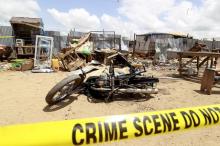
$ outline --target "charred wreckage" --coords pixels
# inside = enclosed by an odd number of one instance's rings
[[[117,53],[108,57],[110,64],[109,68],[105,75],[95,76],[91,76],[86,79],[86,73],[81,68],[81,73],[77,75],[72,75],[64,79],[55,85],[48,93],[45,100],[50,105],[56,104],[58,102],[65,99],[72,94],[76,93],[80,93],[89,94],[91,98],[103,100],[107,102],[111,101],[114,94],[122,93],[130,93],[153,94],[157,94],[158,92],[156,85],[159,81],[159,79],[152,76],[148,76],[141,75],[146,71],[144,65],[142,69],[136,68],[130,63],[119,53]],[[119,74],[119,75],[115,73],[115,67],[123,68],[122,67],[129,67],[129,74]]]

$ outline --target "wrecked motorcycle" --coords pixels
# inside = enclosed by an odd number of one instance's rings
[[[108,72],[104,75],[97,76],[93,76],[86,78],[86,73],[81,69],[82,74],[69,76],[58,83],[49,91],[46,97],[46,102],[50,105],[56,104],[58,102],[68,97],[74,93],[81,93],[81,91],[89,94],[92,98],[104,100],[105,102],[109,102],[112,98],[114,94],[123,93],[133,93],[150,94],[154,94],[158,93],[158,89],[156,87],[156,83],[158,83],[159,79],[152,76],[148,77],[142,75],[142,73],[146,72],[144,67],[143,72],[133,66],[120,54],[116,54],[107,58],[110,59],[110,66]],[[117,75],[115,72],[115,67],[124,67],[124,66],[128,67],[130,73],[126,74],[121,74]]]

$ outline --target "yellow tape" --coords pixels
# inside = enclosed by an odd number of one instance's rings
[[[35,124],[23,125],[8,126],[0,128],[0,145],[3,146],[63,146],[82,145],[100,143],[141,137],[166,133],[183,130],[190,129],[212,125],[220,125],[220,104],[214,105],[199,107],[169,110],[125,115],[113,116],[101,117],[84,119],[68,120],[70,121],[52,122]]]
[[[15,36],[0,36],[0,39],[7,38],[13,38]]]

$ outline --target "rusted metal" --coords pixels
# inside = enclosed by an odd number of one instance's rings
[[[154,77],[150,77],[142,76],[141,73],[145,72],[145,68],[144,67],[144,71],[139,71],[133,66],[119,53],[116,54],[108,57],[111,61],[108,74],[106,76],[102,76],[93,78],[86,81],[87,89],[94,99],[95,98],[99,98],[103,99],[107,101],[111,100],[113,95],[116,93],[134,93],[153,94],[157,94],[158,90],[155,86],[156,83],[159,82],[159,79]],[[121,66],[120,67],[124,66],[129,67],[130,74],[124,74],[116,76],[115,73],[115,69],[113,69],[117,66]]]
[[[71,88],[76,86],[76,84],[70,84],[67,88],[71,90],[73,89],[74,90],[70,93],[83,93],[88,95],[89,99],[100,99],[105,101],[108,102],[112,100],[114,94],[123,93],[131,93],[152,94],[156,94],[158,93],[158,89],[156,87],[156,83],[158,83],[159,79],[152,76],[151,76],[146,77],[141,74],[147,71],[142,71],[138,70],[134,67],[119,53],[118,54],[110,56],[109,58],[111,63],[109,68],[108,71],[103,74],[99,76],[92,76],[88,78],[87,79],[84,83],[85,84],[78,85],[77,83],[77,89],[75,88]],[[52,90],[54,94],[50,94],[50,91],[48,94],[46,98],[52,99],[56,92],[61,92],[64,87],[68,84],[70,83],[70,78],[66,78],[55,86],[55,87],[50,90]],[[124,67],[128,67],[129,69],[129,73],[127,74],[123,74],[117,75],[115,74],[115,70],[116,66]],[[81,69],[82,73],[81,74],[83,81],[86,77],[86,73]],[[55,99],[64,99],[61,97],[59,97]],[[61,100],[59,100],[52,102],[55,103]],[[80,90],[80,88],[82,88],[85,90]],[[67,93],[66,93],[65,95],[71,95]],[[60,88],[55,88],[58,87]]]

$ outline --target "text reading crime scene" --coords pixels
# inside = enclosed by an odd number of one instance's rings
[[[167,133],[172,131],[176,131],[193,128],[216,124],[220,122],[220,107],[210,107],[204,108],[179,110],[172,112],[167,111],[163,112],[157,112],[137,114],[125,116],[124,118],[119,118],[115,120],[98,119],[89,122],[79,123],[74,124],[72,131],[72,141],[73,145],[81,145],[99,143],[113,141],[119,141],[119,140],[132,138],[145,136],[157,134]]]

